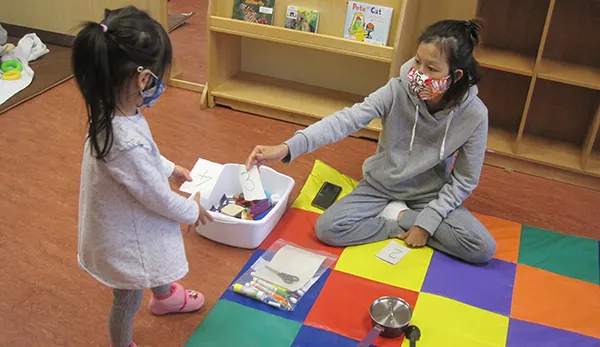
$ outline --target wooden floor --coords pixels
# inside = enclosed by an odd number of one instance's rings
[[[110,304],[110,290],[100,284],[77,267],[77,212],[79,175],[84,135],[84,109],[74,84],[70,81],[0,116],[0,282],[0,346],[106,346],[107,333],[105,321]],[[256,143],[273,144],[281,142],[302,127],[270,119],[247,115],[222,108],[199,110],[199,94],[170,87],[157,104],[145,113],[164,156],[190,168],[199,156],[220,163],[241,163]],[[479,188],[466,205],[474,211],[573,234],[599,238],[600,215],[598,211],[599,192],[486,167]],[[250,255],[250,251],[231,248],[208,241],[195,234],[185,234],[185,240],[191,269],[183,284],[202,291],[207,296],[207,309],[211,307]],[[291,165],[275,165],[276,169],[293,177],[297,183],[293,193],[295,197],[317,158],[356,178],[361,178],[361,162],[375,151],[376,144],[368,140],[350,138],[301,157]],[[135,335],[140,346],[181,346],[203,318],[208,310],[198,314],[156,318],[151,316],[143,309],[137,317]]]
[[[175,60],[181,73],[174,77],[185,81],[203,84],[207,82],[207,58],[206,45],[207,16],[208,0],[171,0],[168,5],[169,13],[175,14],[195,12],[195,15],[188,19],[187,23],[176,29],[170,33]]]

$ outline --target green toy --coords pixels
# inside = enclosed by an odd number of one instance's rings
[[[13,60],[9,60],[4,62],[0,65],[0,70],[3,72],[7,72],[12,70],[16,70],[20,72],[22,71],[22,65],[19,61]]]

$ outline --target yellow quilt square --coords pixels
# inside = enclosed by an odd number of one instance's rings
[[[335,269],[344,272],[382,283],[419,292],[420,291],[424,281],[433,252],[431,248],[427,247],[411,249],[395,266],[380,259],[376,256],[378,252],[386,246],[392,240],[401,244],[406,245],[403,241],[396,239],[390,239],[378,242],[356,246],[347,247],[339,258]]]
[[[425,293],[420,293],[415,308],[411,324],[418,326],[421,332],[421,337],[417,344],[421,347],[497,347],[505,347],[507,338],[509,322],[509,318],[499,314],[487,311],[436,295]],[[401,346],[409,347],[409,342],[406,338]]]
[[[317,213],[322,214],[323,210],[312,206],[312,202],[322,185],[327,182],[340,186],[342,190],[337,199],[338,200],[349,193],[354,190],[358,183],[359,182],[350,177],[339,172],[321,161],[316,160],[312,170],[298,197],[293,204],[292,207],[314,212]]]

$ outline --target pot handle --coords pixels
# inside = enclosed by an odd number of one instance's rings
[[[383,330],[384,328],[379,325],[376,324],[357,346],[360,347],[369,347],[380,334]]]

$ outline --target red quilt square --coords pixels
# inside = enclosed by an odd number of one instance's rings
[[[330,275],[325,285],[305,321],[305,325],[311,326],[336,333],[357,340],[362,340],[372,328],[369,313],[369,308],[373,301],[382,296],[397,296],[407,301],[414,309],[419,293],[412,291],[384,284],[334,270]],[[386,347],[399,347],[404,337],[390,339],[379,337],[375,341],[375,346]]]
[[[298,246],[314,250],[327,252],[339,256],[343,251],[344,247],[331,247],[324,244],[315,236],[315,224],[320,215],[316,213],[295,208],[290,208],[282,217],[279,222],[270,234],[260,246],[261,249],[268,249],[274,242],[280,238],[298,245]]]

